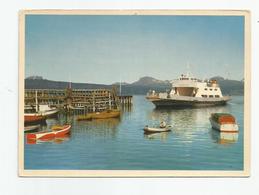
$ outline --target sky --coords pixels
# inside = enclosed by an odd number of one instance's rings
[[[37,75],[50,80],[79,82],[88,83],[111,84],[119,81],[131,83],[144,76],[150,76],[162,80],[171,80],[177,78],[183,73],[189,72],[193,75],[201,79],[209,78],[213,76],[222,76],[225,78],[239,80],[244,79],[244,16],[238,16],[124,16],[65,15],[27,15],[25,25],[25,77]]]

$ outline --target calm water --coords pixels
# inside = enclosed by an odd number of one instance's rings
[[[131,170],[144,169],[190,170],[243,170],[243,97],[239,96],[233,97],[233,99],[227,106],[219,107],[175,110],[155,109],[152,103],[148,102],[144,96],[134,96],[132,108],[124,109],[121,119],[115,119],[88,121],[82,121],[78,122],[73,116],[67,116],[61,115],[56,119],[47,120],[47,126],[67,121],[72,123],[71,135],[63,139],[55,140],[48,142],[39,142],[32,144],[25,143],[25,169],[83,169],[87,170],[96,169],[126,169]],[[239,133],[225,133],[223,134],[211,129],[210,123],[208,119],[211,112],[230,112],[236,116],[240,130]],[[174,127],[171,132],[148,135],[144,135],[143,128],[146,125],[157,125],[161,120],[165,120]]]

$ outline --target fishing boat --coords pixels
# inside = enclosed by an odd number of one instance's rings
[[[54,125],[56,126],[52,127],[50,131],[42,131],[34,133],[30,133],[26,134],[26,138],[29,139],[37,139],[46,140],[54,138],[56,138],[64,136],[70,132],[71,126],[71,125]]]
[[[116,109],[112,109],[110,110],[111,109],[99,112],[89,113],[85,115],[82,115],[78,116],[77,120],[84,120],[101,119],[116,118],[120,117],[120,110]]]
[[[150,101],[157,107],[170,107],[174,108],[189,107],[200,107],[211,106],[224,105],[231,99],[230,96],[223,96],[219,85],[216,80],[203,81],[199,79],[193,77],[188,74],[181,74],[180,78],[172,81],[172,87],[170,91],[162,93],[156,93],[155,91],[151,91],[148,93],[146,98]]]
[[[27,123],[37,123],[45,121],[46,118],[49,118],[57,114],[59,110],[55,107],[50,107],[49,105],[45,104],[38,104],[37,92],[36,90],[35,99],[35,105],[26,105],[24,109],[24,122]]]
[[[210,121],[212,128],[213,128],[220,131],[221,132],[238,132],[238,125],[237,125],[235,117],[233,115],[226,113],[212,113],[210,119],[209,117]]]
[[[33,125],[29,126],[25,126],[24,128],[24,132],[27,132],[36,130],[41,126],[39,125]]]
[[[45,121],[46,118],[40,114],[36,113],[25,113],[24,116],[24,120],[25,124],[30,123],[39,123]]]
[[[45,121],[45,119],[49,118],[57,114],[58,113],[58,109],[56,108],[52,108],[47,105],[38,105],[38,108],[35,108],[35,106],[26,106],[25,108],[24,119],[25,123],[31,123],[36,122],[34,123]]]
[[[57,114],[59,110],[55,107],[51,107],[48,105],[46,105],[42,104],[44,105],[39,105],[38,112],[38,113],[47,118],[49,118]]]

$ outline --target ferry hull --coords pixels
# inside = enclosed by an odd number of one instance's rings
[[[150,101],[157,107],[161,107],[166,108],[168,107],[173,108],[185,108],[200,107],[204,107],[217,106],[224,105],[231,99],[229,98],[224,98],[220,99],[212,98],[215,100],[208,100],[204,101],[202,100],[188,99],[172,99],[169,98],[165,99],[155,99]]]

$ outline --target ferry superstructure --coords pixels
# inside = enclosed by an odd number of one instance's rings
[[[231,99],[230,96],[223,96],[219,85],[216,80],[203,81],[199,79],[192,77],[187,74],[182,74],[179,79],[172,81],[172,88],[170,91],[163,93],[156,93],[153,91],[147,95],[147,99],[151,101],[156,107],[195,107],[210,106],[223,105],[227,103]]]

